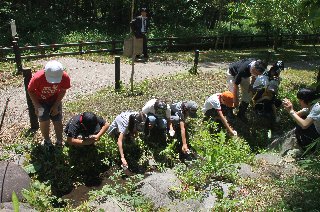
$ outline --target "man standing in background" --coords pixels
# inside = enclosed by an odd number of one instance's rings
[[[142,38],[143,40],[143,53],[144,59],[148,59],[147,44],[147,37],[146,35],[148,31],[149,25],[149,19],[147,16],[147,9],[145,8],[141,8],[140,11],[140,15],[136,17],[130,22],[130,26],[136,38]]]

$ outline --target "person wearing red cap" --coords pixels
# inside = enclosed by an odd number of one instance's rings
[[[61,63],[55,60],[51,60],[46,64],[44,69],[37,72],[34,75],[31,79],[28,86],[28,93],[31,99],[35,109],[35,112],[38,117],[40,124],[40,128],[42,135],[44,139],[43,144],[46,145],[52,145],[51,140],[49,135],[50,127],[50,119],[53,123],[56,136],[56,145],[61,145],[62,143],[63,124],[62,123],[62,100],[66,94],[66,90],[71,87],[70,83],[70,79],[68,75],[65,71]]]
[[[237,132],[230,126],[225,116],[222,111],[222,106],[224,105],[229,108],[233,108],[234,106],[234,97],[233,93],[229,91],[226,91],[222,93],[217,93],[212,95],[206,100],[204,105],[202,109],[202,111],[207,118],[220,122],[221,121],[227,130],[228,133],[233,136],[237,136]]]

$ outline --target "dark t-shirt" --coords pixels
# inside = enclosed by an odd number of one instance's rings
[[[229,73],[233,76],[235,77],[235,84],[238,85],[241,83],[241,78],[247,78],[251,76],[250,69],[250,63],[251,63],[257,60],[256,59],[251,58],[245,59],[233,63],[229,65]]]
[[[101,117],[97,117],[98,123],[97,127],[95,127],[93,131],[90,132],[83,127],[80,122],[80,116],[81,116],[80,114],[71,118],[67,124],[64,130],[64,131],[68,137],[77,138],[80,136],[84,138],[85,137],[89,137],[89,135],[94,135],[98,134],[101,129],[106,123],[106,121]]]

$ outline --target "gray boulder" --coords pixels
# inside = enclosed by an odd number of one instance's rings
[[[5,203],[0,203],[0,212],[12,212],[14,211],[13,204],[12,202],[7,202]],[[19,212],[36,212],[36,210],[32,209],[31,206],[25,203],[19,203]]]
[[[294,129],[290,131],[272,141],[272,142],[268,147],[269,150],[274,150],[278,151],[281,156],[283,156],[290,150],[294,149],[298,149],[300,148],[298,144],[297,145],[297,140],[295,136]]]
[[[2,203],[7,202],[11,202],[12,200],[12,195],[13,191],[15,192],[17,196],[20,201],[24,199],[21,193],[22,189],[28,189],[30,186],[31,179],[21,166],[18,165],[13,163],[4,161],[0,161],[0,202]]]
[[[141,181],[139,184],[140,189],[139,187],[138,191],[147,198],[151,200],[154,204],[155,208],[158,208],[170,205],[175,199],[172,194],[171,189],[173,187],[178,187],[182,184],[179,180],[175,175],[172,170],[170,170],[164,173],[155,173]]]
[[[283,162],[282,157],[276,154],[264,153],[262,154],[257,154],[255,157],[256,160],[262,162],[262,163],[266,163],[272,165],[279,165]]]
[[[89,204],[91,205],[89,206],[94,207],[94,211],[104,211],[121,212],[125,211],[128,212],[135,211],[134,209],[129,206],[118,200],[114,197],[107,197],[102,200],[99,200],[99,202],[93,202]]]
[[[240,164],[235,164],[238,169],[238,173],[239,177],[244,178],[258,178],[259,176],[259,174],[252,171],[252,167],[250,165],[243,163],[238,163]]]

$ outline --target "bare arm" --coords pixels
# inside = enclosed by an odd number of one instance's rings
[[[188,147],[186,137],[186,133],[185,122],[181,121],[180,122],[181,135],[182,141],[182,149],[183,153],[187,153]]]
[[[122,144],[124,142],[122,142],[124,138],[124,134],[122,133],[121,132],[118,138],[118,143],[117,141],[119,151],[120,153],[122,164],[126,166],[128,165],[124,155]]]
[[[58,107],[60,104],[66,93],[66,89],[61,89],[60,93],[59,93],[57,98],[50,110],[50,114],[53,116],[57,115],[59,113],[58,111]]]
[[[35,93],[31,91],[28,91],[28,93],[33,104],[35,111],[35,113],[38,117],[38,108],[42,106],[40,104]]]
[[[104,135],[107,130],[108,130],[109,126],[110,126],[108,122],[107,121],[103,127],[102,127],[97,135],[92,135],[92,137],[96,140],[94,141],[99,141],[102,135]]]
[[[78,146],[82,146],[94,144],[95,140],[93,138],[89,138],[81,139],[77,138],[67,137],[67,142],[71,144],[71,145]]]
[[[313,119],[309,118],[303,119],[298,115],[301,115],[302,113],[302,111],[299,111],[298,113],[293,110],[293,106],[290,100],[286,99],[285,99],[283,104],[285,108],[290,115],[297,124],[304,129],[305,129],[312,125],[313,123]]]
[[[235,135],[233,130],[229,124],[228,123],[226,119],[221,110],[219,110],[217,111],[220,118],[223,124],[227,130],[229,134],[233,136]]]

